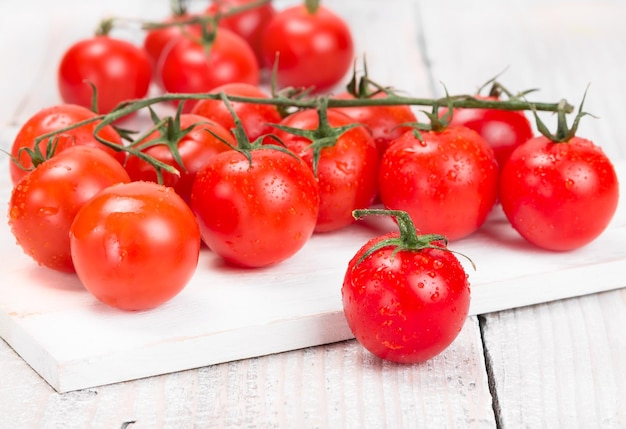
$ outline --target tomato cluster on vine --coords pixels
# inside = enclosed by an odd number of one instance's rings
[[[575,135],[583,104],[571,128],[567,129],[563,104],[549,107],[559,112],[559,130],[552,136],[538,119],[539,137],[523,111],[539,108],[535,104],[514,99],[501,101],[498,95],[419,100],[400,96],[392,89],[355,74],[344,91],[335,88],[349,70],[354,54],[349,27],[334,12],[312,2],[277,11],[269,1],[234,0],[213,2],[199,15],[180,10],[158,25],[147,26],[143,47],[107,35],[115,20],[105,20],[99,34],[71,45],[59,63],[59,90],[64,103],[43,108],[25,123],[13,142],[11,176],[14,186],[9,205],[9,223],[18,243],[31,258],[49,269],[76,273],[85,287],[104,303],[124,310],[144,310],[159,306],[180,293],[196,270],[202,243],[228,263],[239,267],[258,268],[281,263],[301,250],[314,234],[332,234],[356,222],[355,213],[381,206],[386,210],[373,212],[396,218],[400,231],[372,238],[348,264],[342,291],[345,315],[358,340],[380,357],[403,362],[421,361],[439,353],[456,337],[469,310],[469,284],[465,272],[446,245],[479,231],[498,204],[520,236],[540,247],[558,251],[571,250],[589,243],[604,231],[615,212],[619,195],[614,167],[598,146]],[[153,124],[136,134],[118,127],[120,121],[132,118],[141,110],[147,112]],[[261,83],[262,68],[272,69],[272,93]],[[418,121],[417,104],[428,104],[434,108]],[[176,112],[160,116],[153,107],[166,104]],[[151,84],[165,95],[146,99]],[[325,37],[325,50],[314,43],[313,37]],[[308,31],[289,33],[294,26]]]

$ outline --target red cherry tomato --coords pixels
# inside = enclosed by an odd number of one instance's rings
[[[156,131],[150,134],[140,145],[149,144],[153,141],[161,139],[161,144],[152,145],[147,147],[143,150],[146,154],[175,168],[179,172],[179,176],[163,170],[162,175],[163,184],[174,188],[179,195],[187,202],[189,202],[192,186],[198,171],[203,168],[209,159],[217,154],[230,149],[228,145],[213,135],[216,134],[224,140],[234,146],[236,145],[235,139],[230,132],[220,125],[201,116],[190,114],[180,114],[180,129],[194,128],[176,141],[168,141],[168,130],[164,128],[163,132]],[[151,164],[135,156],[130,155],[126,163],[126,169],[134,182],[139,180],[157,182],[158,178],[156,170]],[[182,165],[177,162],[169,145],[178,152]]]
[[[154,81],[162,88],[162,83],[157,72],[157,66],[163,52],[172,41],[184,35],[184,27],[176,25],[166,27],[154,29],[147,31],[143,43],[143,48],[147,53],[151,61]],[[182,14],[178,15],[173,15],[163,21],[167,23],[182,22],[190,19],[194,16],[190,14]]]
[[[498,109],[458,108],[454,109],[452,119],[449,125],[463,125],[476,131],[487,141],[493,149],[498,165],[502,167],[514,149],[521,144],[533,137],[533,130],[530,122],[523,111],[510,111]],[[497,100],[497,97],[477,97],[487,100]],[[441,109],[441,115],[445,114],[448,109]]]
[[[212,250],[231,264],[247,267],[261,267],[278,263],[292,256],[302,248],[314,231],[319,205],[319,194],[316,180],[309,167],[296,156],[273,149],[262,148],[250,151],[250,160],[237,150],[224,152],[212,158],[204,169],[199,172],[193,185],[190,204],[198,219],[203,240]]]
[[[175,40],[166,50],[163,54],[158,69],[164,89],[171,93],[201,93],[210,91],[216,87],[227,83],[240,82],[255,85],[259,85],[260,73],[258,63],[250,46],[239,36],[224,28],[219,28],[214,41],[209,49],[193,37],[183,37]],[[184,112],[190,112],[196,102],[191,100],[185,103]]]
[[[260,66],[264,66],[261,51],[262,36],[267,25],[276,13],[276,11],[271,2],[269,2],[264,4],[230,16],[226,16],[220,19],[219,25],[230,30],[247,41],[253,50]],[[206,13],[213,15],[219,10],[224,14],[236,8],[246,6],[258,0],[212,0],[212,4],[207,8]]]
[[[352,66],[354,46],[351,32],[344,20],[322,5],[313,13],[309,12],[303,3],[279,11],[267,25],[263,36],[262,47],[264,63],[272,66],[276,60],[276,54],[279,54],[276,79],[279,87],[313,87],[317,91],[325,91],[331,89],[341,81]]]
[[[361,124],[365,125],[372,135],[376,143],[381,158],[385,151],[392,141],[399,137],[405,132],[413,128],[400,126],[401,124],[417,122],[416,116],[408,105],[390,105],[388,106],[368,106],[339,108],[339,110]],[[354,99],[354,96],[347,92],[343,92],[333,97],[339,99]],[[370,98],[384,98],[386,94],[380,93]]]
[[[610,222],[616,210],[619,198],[618,180],[613,166],[601,149],[589,140],[575,136],[566,142],[555,143],[542,135],[529,140],[514,151],[502,170],[500,188],[500,201],[505,215],[516,230],[529,242],[544,249],[559,251],[572,250],[590,243],[602,233]]]
[[[105,36],[98,36],[82,40],[74,44],[66,51],[61,60],[58,71],[58,85],[62,99],[67,103],[77,104],[86,107],[91,107],[93,92],[91,86],[86,82],[90,82],[96,87],[98,94],[98,112],[104,114],[109,112],[121,102],[142,98],[146,96],[151,80],[151,67],[150,60],[146,52],[128,41]]]
[[[408,212],[419,231],[424,234],[434,233],[444,235],[450,240],[460,239],[476,231],[484,222],[495,204],[498,190],[498,167],[492,150],[483,138],[468,127],[449,127],[439,132],[429,131],[421,132],[421,140],[412,132],[405,133],[388,148],[382,159],[379,180],[379,189],[381,200],[386,208]]]
[[[12,145],[11,154],[13,158],[19,160],[20,167],[15,162],[10,162],[10,171],[12,182],[14,186],[33,166],[31,159],[23,148],[34,150],[35,138],[64,128],[87,119],[94,118],[97,114],[86,108],[78,105],[64,104],[44,108],[28,119],[19,130]],[[56,144],[56,155],[70,146],[88,146],[100,148],[114,157],[122,164],[126,157],[125,152],[117,151],[102,144],[94,136],[94,130],[101,121],[95,121],[88,124],[57,134],[53,137],[41,141],[38,145],[39,150],[42,154],[46,154],[46,147],[53,142]],[[108,141],[121,146],[122,141],[119,135],[112,126],[105,126],[100,131],[98,136]]]
[[[130,178],[120,163],[108,154],[99,149],[85,146],[72,146],[40,165],[21,179],[13,189],[9,204],[9,223],[12,232],[24,252],[41,265],[58,271],[73,272],[74,268],[70,253],[69,230],[76,214],[83,205],[98,192],[114,184],[129,182]]]
[[[275,106],[268,104],[263,104],[236,102],[230,102],[233,109],[241,121],[244,129],[249,139],[253,141],[262,136],[269,133],[273,130],[271,124],[280,122],[282,119],[280,114]],[[225,103],[221,100],[204,99],[198,101],[192,110],[192,113],[206,117],[222,125],[229,130],[235,127],[233,116]],[[216,94],[222,92],[229,95],[258,98],[270,98],[262,89],[255,85],[244,83],[228,83],[215,88],[210,92]]]
[[[342,286],[342,298],[344,313],[349,326],[359,343],[372,353],[382,359],[403,363],[416,363],[425,361],[444,351],[458,336],[468,315],[470,300],[470,288],[467,275],[462,265],[452,252],[448,251],[444,243],[435,241],[428,237],[420,237],[426,247],[404,248],[396,243],[401,234],[394,232],[371,239],[365,244],[349,262]],[[396,244],[382,245],[395,240]],[[375,246],[383,246],[375,250]],[[434,245],[439,248],[427,247]]]
[[[340,229],[355,222],[351,212],[356,209],[370,207],[377,193],[377,179],[379,160],[377,149],[371,134],[361,125],[347,131],[336,140],[335,145],[322,148],[317,167],[317,174],[320,190],[320,209],[315,232],[328,232]],[[305,137],[299,136],[278,129],[275,134],[292,152],[302,157],[313,170],[314,151],[310,146],[312,141]],[[314,108],[297,112],[284,118],[281,125],[303,130],[315,130],[319,123],[318,113]],[[334,127],[346,126],[355,122],[340,111],[330,109],[327,113],[329,124]]]
[[[185,202],[170,188],[150,182],[131,182],[131,183],[112,186],[100,192],[80,209],[71,225],[70,236],[71,253],[77,275],[87,290],[99,300],[110,306],[125,310],[145,310],[159,306],[177,295],[186,285],[194,274],[198,262],[200,246],[199,230],[193,214]]]

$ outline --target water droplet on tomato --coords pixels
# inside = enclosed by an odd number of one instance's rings
[[[431,298],[430,296],[431,301],[436,301],[439,297],[439,292],[433,292],[435,293],[431,294]]]
[[[421,289],[424,288],[425,284],[422,282],[418,282],[417,285],[417,287]]]
[[[432,278],[435,278],[436,277],[436,273],[434,271],[430,271],[426,274]]]

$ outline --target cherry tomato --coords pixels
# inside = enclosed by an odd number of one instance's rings
[[[147,31],[143,43],[143,48],[147,53],[151,61],[153,78],[157,84],[162,88],[163,85],[157,72],[157,66],[163,52],[172,41],[184,35],[185,29],[178,25],[174,25],[155,29]],[[191,19],[193,15],[185,13],[183,14],[175,14],[164,20],[164,23],[169,23],[180,22]]]
[[[313,87],[317,91],[325,91],[332,88],[341,81],[352,66],[354,49],[352,35],[345,21],[330,10],[321,5],[314,13],[309,12],[303,3],[278,11],[267,25],[262,39],[262,51],[265,64],[273,65],[276,60],[276,54],[279,54],[276,79],[279,87]]]
[[[328,232],[338,230],[354,222],[352,210],[369,207],[377,194],[377,177],[379,165],[379,158],[374,139],[364,126],[358,126],[343,133],[332,146],[325,147],[321,150],[317,167],[317,175],[320,191],[320,209],[315,232]],[[312,140],[306,137],[300,136],[278,129],[275,134],[292,152],[302,157],[313,170],[314,151],[311,147]],[[314,130],[320,125],[316,109],[300,110],[284,118],[280,125],[303,130]],[[340,127],[355,123],[352,119],[337,110],[328,109],[327,114],[330,127]]]
[[[98,36],[82,40],[74,44],[66,51],[61,60],[58,71],[58,85],[62,99],[67,103],[77,104],[86,107],[91,107],[93,92],[89,82],[96,86],[98,94],[98,112],[105,114],[111,111],[121,102],[142,98],[146,96],[151,80],[151,66],[149,57],[145,51],[128,41],[107,36]]]
[[[159,306],[177,295],[187,284],[193,275],[197,266],[200,248],[199,230],[193,214],[185,202],[170,188],[150,182],[132,182],[124,184],[112,186],[98,193],[78,211],[70,230],[71,253],[77,275],[86,289],[102,302],[110,306],[124,310],[145,310]]]
[[[250,151],[251,160],[236,150],[221,153],[210,160],[205,168],[198,173],[192,189],[190,204],[198,219],[203,240],[207,246],[231,264],[247,267],[261,267],[278,263],[290,257],[302,248],[314,231],[319,205],[319,194],[316,180],[310,168],[296,156],[278,150],[262,148]]]
[[[62,129],[79,122],[96,117],[95,113],[85,107],[69,104],[63,104],[44,108],[28,119],[21,127],[12,144],[11,154],[14,159],[19,160],[20,167],[15,162],[10,162],[10,172],[12,183],[17,184],[19,180],[27,174],[28,170],[33,168],[32,160],[22,148],[35,149],[35,138]],[[88,146],[100,148],[116,158],[122,164],[126,157],[125,152],[112,149],[96,140],[93,133],[100,121],[95,121],[88,124],[57,134],[51,138],[40,141],[38,148],[41,153],[45,155],[47,146],[55,142],[57,154],[71,146]],[[105,126],[100,131],[98,136],[112,143],[122,146],[122,141],[119,135],[112,126]]]
[[[262,136],[273,131],[271,124],[280,122],[282,118],[276,107],[269,104],[263,104],[236,102],[230,102],[230,103],[237,116],[241,121],[244,129],[250,140],[253,141]],[[206,117],[222,125],[229,130],[233,129],[235,125],[233,117],[225,103],[221,100],[204,99],[198,101],[192,109],[192,113]],[[221,92],[230,95],[259,98],[270,98],[262,89],[255,85],[244,83],[230,83],[219,86],[209,92],[217,94]]]
[[[408,105],[390,105],[388,106],[363,106],[340,108],[339,110],[361,124],[365,125],[372,135],[374,139],[381,158],[385,151],[392,141],[399,137],[405,132],[413,128],[400,126],[401,124],[417,122],[416,116]],[[333,97],[339,99],[354,99],[354,96],[347,92],[343,92]],[[387,94],[379,93],[370,98],[384,98]]]
[[[177,39],[164,51],[158,68],[163,86],[167,92],[176,93],[200,93],[207,92],[223,84],[235,82],[240,82],[258,85],[260,78],[260,72],[258,64],[253,52],[248,43],[239,36],[224,28],[218,28],[215,39],[209,49],[195,37],[188,36]],[[185,103],[184,112],[190,112],[196,101],[190,100]]]
[[[405,241],[399,242],[401,235],[395,231],[370,240],[358,251],[348,264],[342,287],[342,298],[344,313],[350,329],[359,343],[372,353],[382,359],[403,363],[414,363],[426,361],[445,350],[458,336],[468,315],[470,300],[470,288],[467,274],[457,258],[437,237],[419,236],[419,241],[410,245]]]
[[[276,11],[271,2],[269,2],[264,4],[230,16],[226,16],[220,19],[219,25],[230,30],[241,37],[249,43],[255,54],[260,66],[264,66],[263,62],[261,50],[262,35],[267,25],[276,13]],[[213,15],[219,10],[224,14],[236,8],[248,5],[258,0],[212,0],[212,4],[207,8],[206,13]]]
[[[584,138],[574,137],[566,142],[554,142],[542,135],[531,139],[516,149],[504,166],[501,176],[500,199],[504,213],[514,228],[529,242],[544,249],[559,251],[572,250],[590,243],[602,233],[610,222],[616,210],[619,197],[618,180],[613,166],[601,149],[592,142]]]
[[[510,111],[498,109],[458,108],[454,110],[450,125],[463,125],[476,131],[487,141],[493,149],[498,165],[502,167],[514,149],[526,141],[533,137],[533,130],[530,122],[523,111]],[[480,96],[476,98],[481,98],[487,100],[497,100],[497,97],[484,97]],[[441,115],[445,114],[448,109],[441,109]]]
[[[129,182],[130,178],[120,163],[108,154],[99,149],[85,146],[72,146],[40,165],[21,179],[13,189],[9,204],[9,223],[12,232],[24,252],[41,265],[58,271],[73,272],[74,268],[70,253],[69,230],[76,214],[83,205],[98,192],[113,184]]]
[[[450,240],[460,239],[476,231],[484,222],[495,204],[498,190],[498,167],[492,150],[483,138],[467,127],[458,126],[446,128],[442,131],[427,131],[421,133],[421,139],[412,132],[405,133],[388,148],[382,159],[379,180],[380,199],[386,208],[407,211],[420,232],[426,234],[431,233],[442,234]]]
[[[198,171],[203,168],[209,159],[217,154],[230,149],[228,145],[216,137],[214,133],[232,145],[236,145],[235,139],[230,132],[220,125],[204,117],[192,114],[181,114],[179,128],[173,141],[169,140],[170,130],[155,131],[140,142],[140,146],[149,145],[142,151],[152,157],[173,167],[178,171],[179,176],[166,171],[162,171],[162,183],[173,188],[185,201],[189,202],[192,186]],[[134,182],[139,180],[157,182],[158,178],[156,170],[151,164],[135,156],[130,155],[126,163],[126,169]],[[177,162],[172,151],[178,151],[182,165]],[[190,127],[194,127],[191,131],[183,135],[178,133]],[[160,144],[150,145],[156,141],[160,141]]]

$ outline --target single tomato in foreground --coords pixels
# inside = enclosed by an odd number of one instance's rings
[[[469,235],[477,230],[485,221],[495,204],[498,190],[498,167],[492,150],[483,138],[469,128],[460,126],[450,127],[440,131],[423,131],[419,136],[412,132],[405,133],[388,148],[382,159],[379,178],[380,198],[387,209],[407,211],[420,233],[435,233],[444,235],[450,240],[456,240]]]
[[[41,265],[58,271],[73,272],[74,268],[71,256],[69,235],[70,227],[79,209],[98,192],[114,184],[130,182],[130,178],[120,163],[108,154],[99,149],[85,146],[73,146],[39,165],[19,181],[12,192],[9,204],[9,223],[12,232],[24,252]]]
[[[166,302],[178,294],[187,284],[196,270],[200,248],[200,237],[197,223],[189,207],[173,189],[151,182],[133,182],[112,186],[100,192],[79,210],[70,229],[71,254],[77,274],[84,287],[103,303],[122,310],[145,310],[154,308]]]
[[[197,175],[192,190],[190,204],[198,219],[203,240],[207,246],[229,263],[246,267],[261,267],[278,263],[292,256],[304,246],[314,231],[319,207],[319,194],[316,180],[310,168],[298,156],[271,148],[261,147],[248,152],[249,158],[238,150],[224,152],[212,158]],[[246,146],[239,140],[239,148]]]
[[[147,95],[152,76],[152,68],[148,54],[142,49],[129,41],[115,38],[104,35],[99,35],[92,38],[80,40],[69,48],[64,54],[58,67],[58,86],[63,102],[76,104],[90,108],[92,104],[93,90],[90,83],[94,85],[98,93],[97,107],[98,113],[106,114],[115,108],[119,103],[142,98]]]
[[[61,104],[43,108],[28,119],[21,127],[12,144],[11,153],[13,158],[19,160],[21,167],[14,162],[10,162],[10,172],[12,181],[14,185],[33,167],[32,158],[27,154],[27,150],[35,150],[35,141],[38,137],[70,126],[80,122],[94,118],[96,114],[87,108],[72,104]],[[120,163],[124,162],[126,155],[124,151],[118,151],[99,142],[94,136],[94,131],[101,121],[96,120],[82,126],[58,133],[51,137],[40,141],[37,146],[38,150],[45,155],[48,145],[55,145],[55,155],[72,146],[87,146],[99,148],[116,158]],[[122,146],[122,141],[120,136],[112,126],[108,125],[99,130],[98,137],[117,145]]]
[[[467,274],[459,260],[446,246],[445,237],[438,235],[417,235],[407,212],[380,210],[355,211],[356,217],[370,214],[395,216],[401,232],[391,232],[368,241],[349,262],[341,290],[344,313],[350,329],[359,343],[379,358],[400,363],[416,363],[428,360],[445,350],[458,336],[468,315],[470,300],[470,287]]]
[[[556,142],[544,136],[539,136],[528,141],[513,152],[502,170],[499,197],[504,213],[515,230],[530,243],[545,249],[556,251],[565,251],[575,249],[590,243],[606,229],[616,211],[619,198],[619,183],[614,167],[601,148],[589,140],[575,136],[566,141]]]

